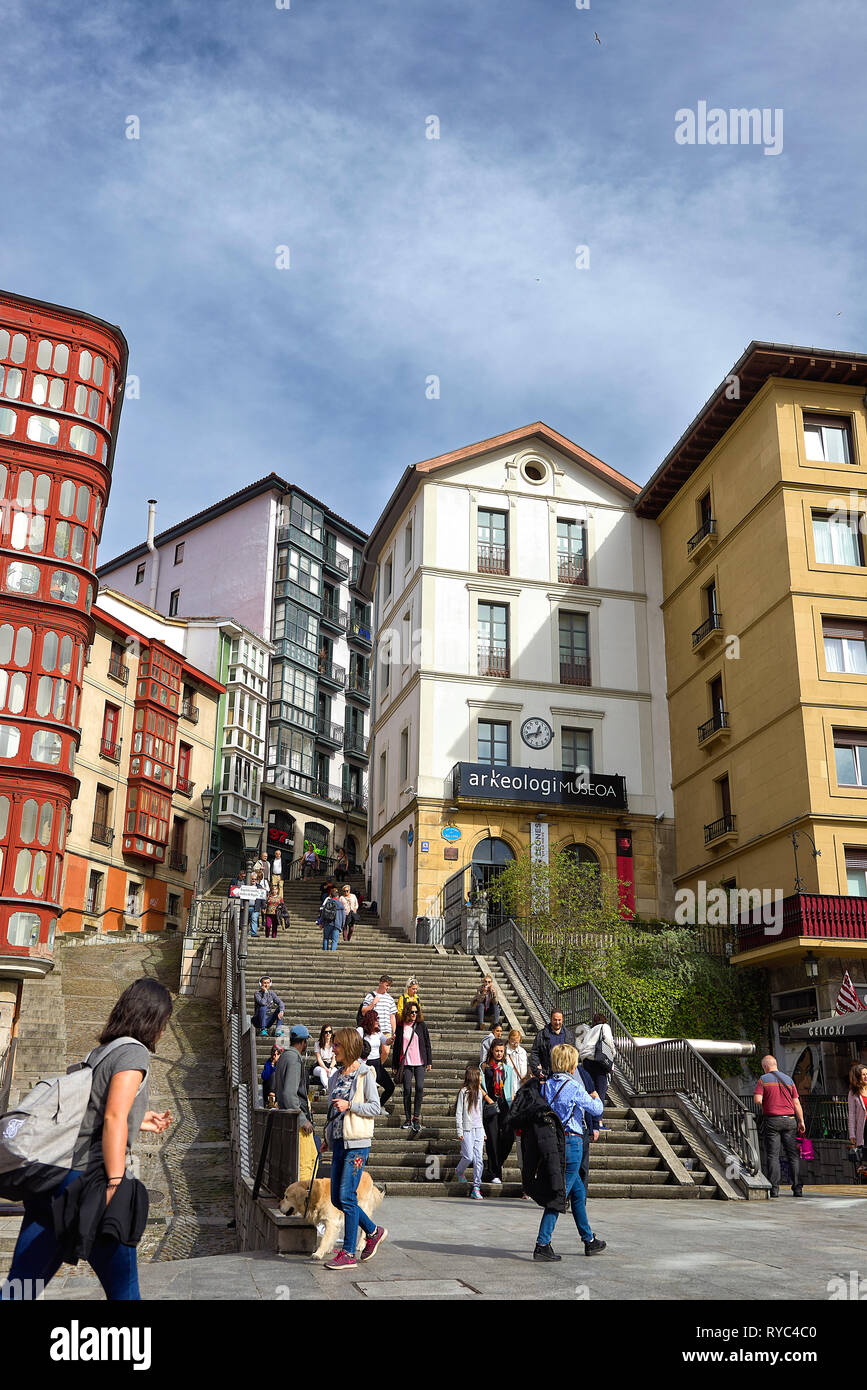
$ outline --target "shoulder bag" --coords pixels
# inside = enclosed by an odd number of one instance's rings
[[[354,1114],[350,1108],[343,1115],[343,1128],[342,1137],[345,1144],[347,1141],[372,1140],[374,1131],[374,1118]],[[364,1076],[359,1074],[352,1103],[364,1104]]]

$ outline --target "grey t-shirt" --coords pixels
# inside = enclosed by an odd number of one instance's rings
[[[94,1065],[90,1097],[73,1155],[73,1168],[85,1170],[102,1165],[102,1136],[105,1108],[112,1077],[119,1072],[136,1070],[143,1074],[143,1082],[130,1108],[128,1120],[127,1155],[131,1152],[149,1103],[147,1076],[150,1058],[148,1050],[143,1044],[135,1042],[115,1048],[103,1061],[99,1060],[105,1049],[99,1046],[89,1055]],[[108,1174],[112,1178],[121,1174]]]

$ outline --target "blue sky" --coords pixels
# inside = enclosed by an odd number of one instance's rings
[[[141,396],[125,403],[101,560],[143,538],[147,496],[158,497],[160,529],[274,469],[368,529],[407,464],[540,419],[643,483],[751,338],[864,351],[863,1],[747,0],[714,7],[687,0],[594,0],[582,11],[570,0],[295,0],[283,11],[271,0],[91,0],[86,7],[56,0],[5,0],[0,69],[0,286],[84,309],[123,327]],[[757,146],[680,146],[674,140],[676,110],[708,106],[783,109],[783,153],[769,157]],[[577,245],[590,247],[590,269],[575,268]],[[140,140],[124,137],[128,115],[141,120]],[[290,269],[275,268],[276,247],[290,247]],[[439,376],[440,399],[426,398],[426,378]],[[424,138],[430,115],[440,120],[440,140]]]

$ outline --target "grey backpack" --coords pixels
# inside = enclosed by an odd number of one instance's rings
[[[37,1194],[57,1185],[71,1168],[75,1147],[90,1098],[94,1067],[117,1048],[132,1043],[141,1046],[139,1039],[125,1036],[93,1050],[83,1062],[75,1064],[62,1076],[42,1080],[11,1110],[0,1117],[0,1195],[14,1199]]]

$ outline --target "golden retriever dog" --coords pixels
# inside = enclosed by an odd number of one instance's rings
[[[332,1205],[330,1194],[330,1179],[324,1178],[313,1181],[307,1213],[307,1219],[318,1228],[325,1223],[311,1258],[321,1260],[334,1249],[343,1236],[344,1214]],[[361,1177],[357,1191],[358,1206],[371,1218],[383,1200],[385,1192],[374,1184],[369,1174],[366,1170]],[[308,1195],[309,1182],[297,1182],[287,1187],[279,1206],[281,1214],[303,1216]],[[358,1250],[360,1251],[366,1238],[359,1226]]]

